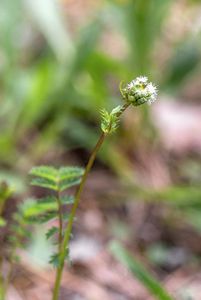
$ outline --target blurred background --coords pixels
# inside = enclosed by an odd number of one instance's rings
[[[127,110],[116,134],[110,137],[101,150],[88,180],[74,226],[74,235],[71,245],[72,270],[65,270],[61,299],[80,300],[109,300],[152,299],[145,286],[118,261],[111,252],[109,246],[112,240],[117,240],[125,246],[176,299],[201,299],[201,272],[200,265],[201,243],[201,171],[200,167],[201,157],[201,6],[200,0],[83,0],[1,0],[0,21],[0,180],[5,181],[14,188],[14,194],[6,204],[3,214],[8,221],[8,226],[1,230],[0,244],[2,259],[7,246],[9,221],[18,204],[38,191],[29,187],[28,172],[32,166],[43,164],[84,166],[100,133],[100,109],[104,107],[109,110],[122,103],[118,87],[121,80],[128,82],[137,76],[144,75],[156,84],[159,90],[158,101],[151,106],[142,106]],[[31,228],[33,236],[19,253],[21,260],[14,268],[8,295],[8,300],[49,299],[54,278],[54,272],[48,268],[48,259],[52,247],[45,239],[43,225]]]

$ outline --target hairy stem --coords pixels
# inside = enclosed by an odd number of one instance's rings
[[[59,294],[60,285],[64,266],[64,263],[66,255],[66,250],[68,250],[69,246],[69,242],[71,234],[73,223],[77,208],[79,204],[80,198],[80,196],[84,187],[88,174],[92,167],[97,154],[106,137],[107,137],[107,133],[103,132],[100,136],[98,141],[92,152],[87,164],[83,175],[80,184],[76,190],[74,203],[70,214],[67,226],[65,232],[64,236],[60,253],[60,262],[59,266],[57,270],[56,278],[53,292],[53,296],[52,300],[58,300]],[[117,114],[117,117],[121,117],[120,116],[126,109],[129,105],[130,104],[126,103],[122,107],[121,111]]]
[[[60,264],[57,270],[56,278],[55,283],[53,294],[53,300],[57,300],[59,295],[59,291],[62,274],[64,265],[64,262],[66,254],[66,250],[68,247],[68,245],[70,238],[72,227],[75,215],[80,199],[80,195],[82,191],[87,178],[87,176],[94,162],[96,155],[102,144],[107,134],[103,133],[102,133],[90,157],[86,167],[80,184],[76,192],[75,197],[74,203],[70,214],[67,226],[63,240],[62,246],[60,254]]]

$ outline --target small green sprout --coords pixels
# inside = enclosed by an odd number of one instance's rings
[[[110,113],[105,109],[102,109],[101,112],[101,117],[102,119],[101,124],[101,128],[104,133],[109,134],[115,132],[118,127],[119,121],[119,114],[121,113],[122,107],[123,106],[117,106],[117,107],[113,109]]]

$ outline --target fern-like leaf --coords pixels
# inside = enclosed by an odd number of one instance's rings
[[[58,253],[54,253],[56,254],[51,255],[49,262],[54,268],[58,268],[59,266],[59,257]]]
[[[54,227],[52,227],[47,231],[46,236],[47,239],[52,238],[50,237],[54,236],[54,233],[55,235],[58,231],[58,227],[52,226]]]
[[[40,167],[35,167],[31,169],[30,174],[36,177],[32,179],[31,184],[37,186],[45,188],[56,191],[63,191],[68,188],[71,187],[80,183],[81,177],[83,174],[83,170],[82,168],[74,167],[62,167],[58,169],[52,167],[46,166],[38,166]]]

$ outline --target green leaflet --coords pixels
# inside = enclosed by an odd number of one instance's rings
[[[71,187],[79,184],[81,179],[80,180],[80,176],[79,178],[73,177],[75,178],[71,178],[64,180],[59,183],[59,190],[62,191],[63,191]]]
[[[58,186],[54,181],[44,178],[35,178],[31,180],[31,185],[37,186],[45,188],[56,191],[58,191]]]
[[[65,195],[63,196],[61,196],[61,201],[63,205],[70,205],[74,203],[74,197],[73,196]]]
[[[74,200],[74,197],[70,195],[62,195],[64,196],[60,196],[61,202],[64,205],[68,205],[73,204]],[[50,204],[54,202],[55,204],[57,200],[55,196],[46,196],[48,197],[39,198],[36,200],[40,203],[50,203]]]
[[[32,179],[31,184],[37,186],[50,189],[50,190],[57,191],[63,191],[70,187],[71,187],[80,183],[81,177],[83,174],[83,170],[82,168],[74,167],[62,167],[57,169],[53,167],[47,166],[39,166],[31,169],[30,174],[31,175],[36,177]]]
[[[47,231],[46,236],[47,239],[52,238],[50,237],[54,236],[54,233],[55,235],[58,231],[58,227],[52,226],[54,227],[52,227]]]
[[[46,223],[52,220],[57,218],[58,216],[58,212],[56,211],[51,211],[53,212],[49,212],[45,214],[40,216],[36,219],[35,218],[34,222],[39,223]]]
[[[58,268],[59,266],[59,257],[58,253],[51,255],[49,262],[54,268]]]
[[[49,213],[48,212],[57,210],[57,204],[56,202],[48,203],[43,202],[45,203],[38,202],[34,199],[30,199],[25,202],[24,203],[21,207],[21,211],[25,219],[26,218],[33,218],[45,213]]]
[[[40,203],[56,203],[56,197],[51,195],[52,196],[41,197],[43,198],[39,198],[36,200]]]
[[[57,204],[56,199],[55,197],[46,197],[37,200],[35,199],[30,199],[26,200],[22,205],[21,203],[20,209],[21,213],[25,219],[29,219],[33,221],[35,220],[36,217],[36,221],[41,222],[47,221],[51,218],[53,218],[57,217],[58,213],[58,208]],[[62,196],[61,199],[61,203],[64,205],[69,205],[73,203],[74,198],[70,196]],[[63,213],[63,217],[67,219],[68,214],[64,212]]]
[[[29,174],[34,176],[43,178],[48,179],[53,181],[57,178],[57,174],[58,172],[56,168],[49,166],[37,166],[39,167],[34,167],[30,170]]]
[[[58,268],[59,266],[59,255],[60,254],[57,253],[53,254],[50,258],[49,263],[53,265],[52,266],[55,268]],[[66,248],[65,258],[68,262],[69,254],[69,250],[67,249]]]
[[[83,169],[78,167],[62,167],[58,170],[59,176],[60,181],[72,178],[81,177],[83,174]]]

